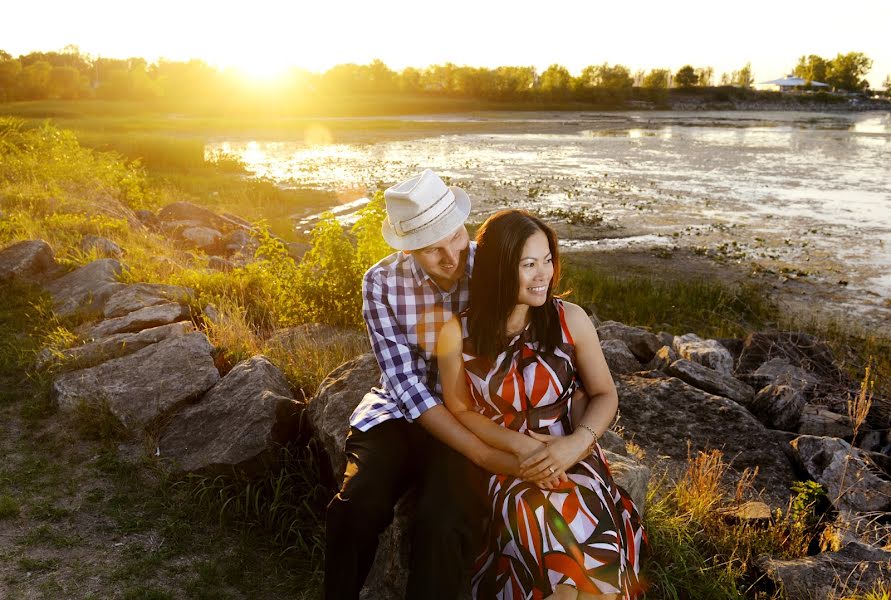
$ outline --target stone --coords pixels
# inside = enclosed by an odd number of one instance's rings
[[[830,598],[857,597],[870,591],[879,582],[887,582],[891,574],[891,552],[852,541],[837,552],[826,552],[804,558],[788,560],[781,560],[764,556],[757,558],[756,565],[770,579],[783,588],[786,597],[797,599],[826,600]]]
[[[53,251],[50,245],[42,240],[26,240],[11,245],[0,251],[0,282],[14,279],[29,280],[34,280],[53,268],[56,264]]]
[[[94,250],[100,255],[104,257],[119,258],[123,255],[123,250],[118,244],[107,238],[91,234],[84,236],[80,245],[81,251],[88,252]]]
[[[291,396],[287,381],[282,372],[263,356],[256,356],[239,363],[195,404],[187,407],[173,416],[170,423],[161,434],[158,444],[158,455],[173,466],[174,472],[230,473],[234,471],[250,476],[260,475],[275,463],[275,451],[295,435],[300,406]]]
[[[750,386],[730,376],[725,375],[706,366],[682,358],[672,363],[666,368],[665,372],[707,392],[728,398],[744,405],[748,404],[755,393]]]
[[[644,370],[654,370],[665,371],[673,362],[677,361],[680,357],[671,347],[666,345],[657,350],[650,361],[644,366]]]
[[[726,376],[731,376],[733,372],[733,359],[729,351],[715,340],[704,340],[692,332],[684,335],[675,337],[673,341],[673,347],[680,357],[710,368]]]
[[[190,318],[190,308],[176,303],[167,303],[144,307],[120,317],[104,320],[91,330],[90,337],[96,339],[115,334],[134,332],[175,322]]]
[[[147,346],[172,337],[182,336],[195,330],[191,321],[182,321],[143,330],[137,333],[124,333],[113,335],[85,344],[57,352],[53,352],[46,349],[39,354],[37,360],[37,368],[46,368],[54,364],[75,365],[81,368],[92,366],[111,359],[130,354]]]
[[[822,381],[819,377],[791,364],[787,359],[778,357],[770,360],[758,367],[749,377],[749,381],[754,383],[759,388],[768,385],[783,385],[793,387],[797,389],[810,391]]]
[[[675,336],[669,332],[663,331],[659,331],[656,335],[660,342],[661,346],[667,346],[673,349],[674,341]]]
[[[656,335],[642,328],[629,326],[615,321],[606,321],[597,327],[597,332],[601,342],[605,340],[621,340],[641,363],[645,363],[651,360],[656,352],[662,345]]]
[[[840,380],[841,374],[834,362],[832,351],[827,344],[808,334],[796,332],[755,332],[746,337],[740,357],[737,363],[737,373],[749,374],[765,363],[776,357],[784,358],[791,364],[830,380]]]
[[[838,510],[853,513],[884,511],[891,511],[891,482],[880,477],[880,471],[870,463],[863,452],[841,439],[803,435],[795,439],[791,443],[801,467],[816,481],[826,488],[828,498]]]
[[[224,235],[220,241],[220,246],[228,255],[238,254],[249,257],[253,257],[254,253],[259,246],[259,244],[247,230],[243,229],[236,229]]]
[[[103,314],[106,319],[120,317],[145,307],[175,302],[184,304],[194,297],[194,291],[189,288],[178,286],[158,284],[138,283],[140,284],[131,284],[121,289],[108,299],[103,310]]]
[[[117,278],[123,270],[121,263],[115,259],[107,258],[96,260],[73,271],[49,283],[45,287],[52,296],[54,301],[54,310],[58,316],[67,317],[79,312],[101,312],[109,298],[114,294],[124,288],[126,284],[118,282]]]
[[[135,211],[136,218],[145,226],[152,230],[157,231],[160,229],[160,221],[157,215],[152,211],[144,209]]]
[[[832,412],[824,407],[812,404],[805,404],[801,412],[798,432],[804,435],[844,438],[854,437],[849,417]]]
[[[206,227],[188,227],[183,229],[179,232],[179,236],[184,240],[190,243],[195,247],[208,252],[216,250],[222,235],[219,231]]]
[[[97,366],[64,374],[55,379],[52,388],[53,397],[62,410],[70,411],[82,404],[94,406],[105,403],[111,412],[128,429],[134,430],[147,426],[174,409],[199,397],[220,379],[212,357],[213,349],[204,333],[195,333],[169,338],[148,346],[130,355],[108,361]]]
[[[642,519],[645,513],[647,492],[651,471],[649,467],[629,456],[617,454],[603,448],[604,454],[615,482],[628,493],[638,510],[639,515]]]
[[[643,378],[636,375],[616,375],[615,381],[619,397],[620,422],[626,432],[634,432],[633,441],[647,454],[644,463],[665,472],[674,480],[680,480],[688,466],[688,456],[719,449],[730,466],[726,475],[726,484],[735,488],[739,474],[746,469],[759,469],[753,483],[762,496],[758,498],[774,508],[786,509],[789,498],[789,484],[798,479],[782,443],[768,429],[740,404],[726,398],[709,394],[674,377],[658,379]]]
[[[601,347],[605,358],[611,372],[614,373],[631,373],[640,370],[640,364],[634,355],[622,341],[617,339],[610,339],[601,342]]]
[[[761,421],[771,428],[789,431],[797,431],[803,409],[805,405],[805,398],[802,391],[786,385],[768,385],[758,391],[748,407]]]
[[[226,219],[207,209],[189,202],[175,202],[165,206],[159,211],[157,216],[160,221],[171,223],[180,222],[193,223],[197,226],[220,230],[229,229],[230,222]]]
[[[308,251],[312,248],[311,244],[300,242],[290,242],[286,244],[289,256],[297,262],[299,262]]]
[[[218,271],[225,272],[229,272],[235,269],[235,264],[231,261],[219,256],[208,256],[208,268]]]

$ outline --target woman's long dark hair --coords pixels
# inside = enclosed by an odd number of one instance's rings
[[[541,230],[547,237],[554,270],[547,292],[546,302],[541,307],[530,307],[531,320],[530,331],[542,351],[553,351],[562,338],[557,311],[552,300],[560,278],[560,265],[556,233],[538,218],[526,211],[513,209],[500,211],[488,218],[478,231],[476,238],[477,244],[471,280],[468,313],[468,333],[478,355],[493,358],[505,349],[510,341],[506,335],[507,320],[517,303],[519,288],[518,270],[523,248],[528,238]]]

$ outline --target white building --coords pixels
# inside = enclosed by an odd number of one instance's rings
[[[808,89],[808,81],[790,74],[781,79],[753,84],[755,89],[765,91],[779,91],[783,92],[798,91],[809,89],[823,89],[828,90],[831,86],[825,83],[814,81],[810,81],[810,86]]]

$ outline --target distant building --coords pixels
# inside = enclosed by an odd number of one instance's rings
[[[782,92],[801,91],[812,89],[829,89],[831,86],[825,83],[814,81],[809,82],[799,77],[790,74],[781,79],[758,83],[754,84],[755,89],[765,91],[778,91]]]

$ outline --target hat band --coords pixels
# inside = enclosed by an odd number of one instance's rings
[[[419,214],[411,218],[397,222],[394,228],[398,236],[403,237],[425,227],[438,219],[455,204],[455,199],[453,191],[447,188],[445,193],[427,208]],[[442,201],[449,198],[448,202]]]

